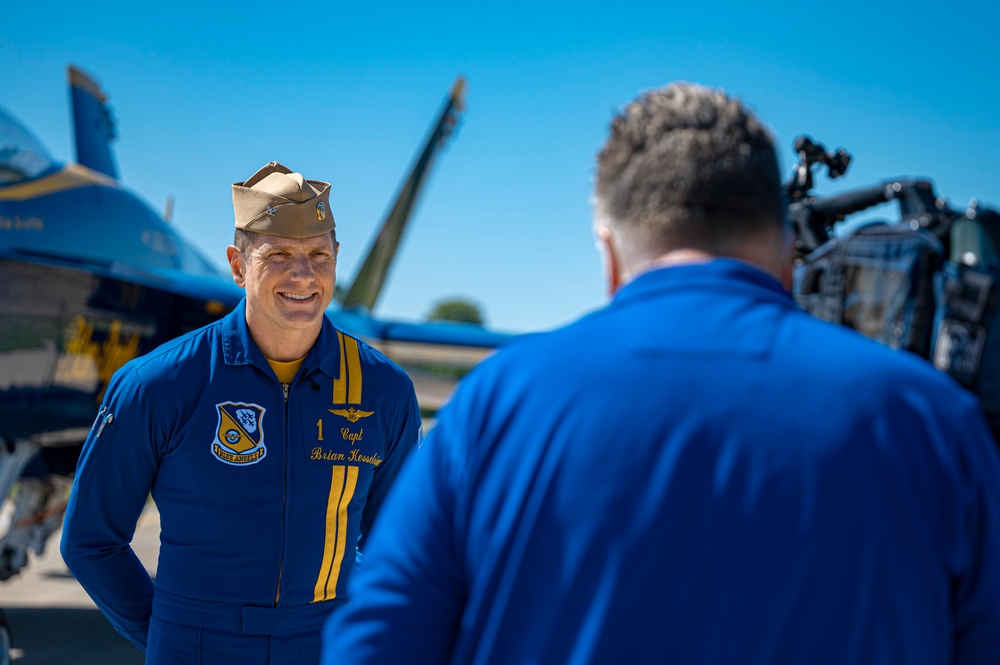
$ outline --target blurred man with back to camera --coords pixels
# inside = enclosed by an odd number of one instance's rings
[[[605,262],[611,304],[563,328],[515,342],[469,374],[391,493],[354,588],[356,600],[331,615],[324,630],[324,665],[376,663],[547,664],[665,663],[708,664],[1000,663],[1000,462],[977,401],[949,377],[913,355],[888,349],[849,330],[817,320],[799,309],[787,292],[791,252],[778,162],[769,132],[745,105],[721,91],[678,83],[640,96],[616,118],[597,162],[595,231]]]

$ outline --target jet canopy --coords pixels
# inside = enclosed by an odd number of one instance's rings
[[[0,184],[12,184],[35,178],[53,169],[56,165],[41,143],[24,127],[2,107],[0,107]]]

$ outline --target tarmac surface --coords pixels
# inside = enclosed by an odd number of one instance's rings
[[[19,574],[5,582],[0,582],[0,605],[10,625],[13,645],[11,654],[15,665],[142,665],[145,656],[138,649],[115,631],[69,572],[59,553],[60,532],[56,532],[48,541],[42,557],[29,556],[29,563]],[[131,545],[149,572],[154,576],[159,546],[159,516],[151,502],[140,519]]]

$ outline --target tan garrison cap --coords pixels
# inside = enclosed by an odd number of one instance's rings
[[[276,161],[271,161],[245,181],[233,184],[233,200],[236,228],[287,238],[305,238],[325,234],[335,228],[334,218],[329,209],[330,183],[306,179]]]

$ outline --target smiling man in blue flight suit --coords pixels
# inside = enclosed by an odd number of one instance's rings
[[[362,342],[334,328],[324,313],[333,296],[338,248],[327,183],[306,179],[273,161],[244,182],[233,184],[236,229],[234,243],[226,250],[235,283],[247,290],[243,303],[220,321],[181,337],[122,367],[111,383],[80,460],[63,533],[62,552],[67,565],[117,630],[147,653],[147,664],[313,664],[319,659],[319,628],[329,612],[346,598],[346,586],[361,548],[398,469],[420,437],[420,417],[411,381],[399,367]],[[150,491],[161,516],[161,545],[155,585],[128,544]]]

